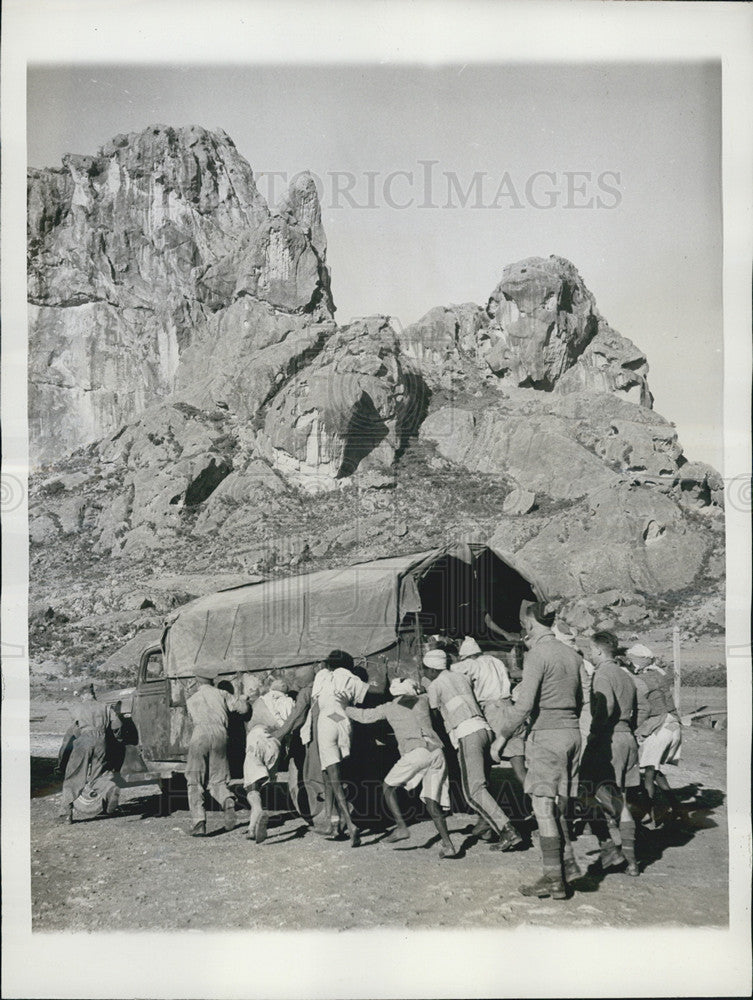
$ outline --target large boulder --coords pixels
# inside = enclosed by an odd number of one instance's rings
[[[563,596],[587,594],[613,589],[654,595],[687,587],[698,575],[713,544],[710,533],[688,521],[674,501],[650,488],[616,484],[594,491],[578,505],[551,518],[536,536],[525,542],[515,553],[516,561],[545,579],[551,592]],[[506,532],[499,533],[507,541]]]
[[[354,321],[331,336],[324,348],[305,369],[286,384],[269,404],[258,439],[263,454],[288,478],[309,490],[331,489],[358,469],[388,470],[408,436],[416,430],[426,404],[424,384],[401,359],[396,334],[385,317],[376,316]]]
[[[583,496],[595,487],[618,481],[618,476],[602,460],[571,437],[566,422],[550,415],[519,415],[502,408],[487,407],[477,412],[459,407],[446,406],[430,414],[421,427],[420,436],[433,442],[444,457],[473,471],[508,474],[527,490],[557,499],[573,499]]]

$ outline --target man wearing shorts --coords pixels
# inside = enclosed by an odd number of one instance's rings
[[[266,839],[268,816],[262,805],[261,790],[265,784],[274,779],[280,754],[281,742],[272,735],[273,731],[284,723],[293,710],[294,703],[287,693],[287,684],[282,678],[273,681],[268,691],[254,702],[251,718],[247,724],[246,749],[243,771],[244,786],[251,808],[246,838],[261,843]]]
[[[443,649],[432,649],[423,656],[423,676],[428,684],[427,691],[430,707],[440,713],[448,736],[458,755],[463,793],[468,804],[498,836],[498,840],[490,846],[492,850],[511,850],[519,846],[522,841],[507,815],[491,794],[487,785],[490,764],[489,751],[491,740],[491,730],[473,694],[469,681],[461,674],[448,670],[449,657]]]
[[[594,665],[591,696],[591,729],[581,765],[581,795],[596,812],[589,822],[599,842],[601,854],[601,865],[604,870],[625,866],[628,874],[637,876],[639,871],[635,855],[635,823],[629,807],[628,792],[640,786],[637,743],[634,734],[637,705],[636,686],[630,673],[615,661],[619,646],[619,640],[611,632],[601,631],[591,637],[591,661]]]
[[[391,701],[371,709],[345,708],[346,714],[353,720],[362,724],[372,724],[385,719],[392,728],[396,738],[400,757],[385,777],[383,787],[386,802],[396,821],[396,829],[386,838],[387,842],[394,843],[410,838],[410,832],[399,807],[396,790],[401,787],[411,790],[420,785],[420,794],[440,836],[442,844],[440,858],[456,858],[457,854],[448,832],[442,809],[449,810],[450,804],[446,763],[441,743],[432,726],[427,695],[420,693],[417,683],[409,678],[394,678],[390,684]]]
[[[318,707],[316,735],[324,785],[326,814],[331,824],[320,831],[327,836],[336,836],[341,822],[346,826],[352,847],[360,847],[360,835],[351,817],[342,781],[340,767],[342,761],[350,755],[351,723],[345,712],[346,706],[362,703],[369,689],[369,683],[355,675],[353,658],[343,650],[332,650],[323,663],[323,668],[316,675],[312,689],[312,707]]]
[[[557,640],[551,632],[554,616],[543,604],[525,602],[521,610],[521,623],[528,647],[524,660],[523,677],[518,689],[515,712],[492,745],[492,756],[497,758],[504,743],[528,714],[532,719],[526,747],[527,772],[525,790],[531,797],[540,835],[543,875],[536,883],[519,887],[521,894],[564,899],[567,895],[565,882],[578,877],[581,873],[575,860],[567,826],[568,800],[575,795],[580,755],[579,718],[582,694],[579,656],[575,651]]]
[[[636,644],[627,650],[626,657],[632,665],[638,695],[636,731],[639,751],[639,764],[649,802],[651,821],[654,828],[660,824],[656,809],[656,788],[660,789],[669,804],[671,819],[678,819],[681,813],[679,800],[673,792],[662,769],[668,765],[676,765],[680,758],[682,734],[681,724],[669,682],[664,671],[654,661],[654,655],[649,648],[641,644]]]

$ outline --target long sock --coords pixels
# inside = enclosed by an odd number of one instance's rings
[[[635,824],[632,818],[628,820],[623,819],[620,823],[619,828],[622,844],[622,849],[623,853],[629,862],[635,863]]]
[[[612,842],[606,820],[600,817],[595,817],[589,820],[592,831],[601,845],[607,844]]]
[[[562,845],[562,857],[565,862],[574,860],[574,853],[571,841],[566,838]]]
[[[552,875],[561,878],[562,872],[560,858],[560,837],[552,837],[540,836],[540,845],[541,849],[544,873],[547,875]]]

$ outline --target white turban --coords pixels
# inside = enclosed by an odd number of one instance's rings
[[[476,640],[472,637],[468,636],[462,642],[459,649],[459,655],[461,659],[474,655],[480,654],[482,651]]]
[[[402,695],[417,696],[420,692],[416,681],[408,677],[394,677],[390,683],[389,689],[392,696],[397,697]]]
[[[447,668],[447,655],[445,651],[440,649],[435,649],[427,652],[423,658],[423,663],[425,667],[435,670],[443,670]]]
[[[654,657],[653,653],[647,646],[640,644],[635,644],[628,649],[626,655],[631,658],[633,657],[646,658],[650,659]]]

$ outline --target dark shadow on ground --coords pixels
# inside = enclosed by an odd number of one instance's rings
[[[719,789],[707,788],[698,782],[672,790],[680,802],[679,815],[673,819],[667,817],[666,821],[656,829],[649,829],[640,821],[636,826],[636,858],[642,872],[662,858],[666,850],[687,846],[699,832],[717,827],[717,823],[711,814],[725,802],[725,794]],[[619,869],[602,870],[597,849],[589,852],[594,858],[584,875],[570,884],[575,892],[595,892],[606,876],[624,873]]]
[[[62,778],[55,774],[56,760],[52,758],[31,756],[30,765],[31,799],[59,793],[62,785]]]

